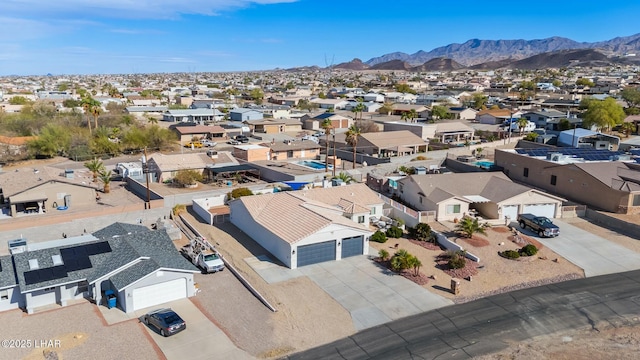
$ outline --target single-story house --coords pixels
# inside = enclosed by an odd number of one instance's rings
[[[271,149],[267,146],[260,145],[254,144],[243,144],[234,146],[233,151],[233,155],[236,159],[248,162],[260,161],[269,160],[270,158]]]
[[[326,119],[330,119],[333,129],[345,129],[350,127],[353,123],[353,119],[348,117],[332,113],[322,113],[310,119],[305,119],[303,122],[303,128],[307,130],[322,130],[322,124]]]
[[[436,211],[436,221],[459,219],[465,215],[475,213],[486,219],[498,219],[502,220],[506,217],[514,221],[519,213],[532,213],[536,215],[552,218],[561,217],[561,207],[564,199],[526,186],[515,183],[502,173],[498,172],[488,172],[484,173],[459,173],[416,175],[411,175],[397,181],[398,186],[394,193],[415,209],[421,211]]]
[[[400,130],[398,131],[391,131],[364,133],[360,135],[357,145],[357,152],[371,155],[375,154],[381,157],[401,156],[414,154],[422,152],[427,152],[428,148],[428,143],[420,137],[407,130]]]
[[[392,113],[395,115],[401,115],[405,113],[408,113],[414,110],[418,116],[424,117],[426,113],[430,110],[426,107],[422,105],[408,104],[394,104]]]
[[[313,141],[307,140],[296,141],[286,140],[282,142],[275,142],[261,144],[261,145],[269,148],[269,152],[267,160],[278,160],[278,161],[294,159],[315,159],[320,154],[320,150],[324,147]]]
[[[163,115],[163,121],[176,122],[189,122],[198,123],[214,121],[215,122],[223,120],[224,114],[217,109],[213,108],[198,108],[194,109],[187,109],[167,110]]]
[[[168,107],[166,106],[129,106],[125,108],[126,113],[138,116],[142,116],[145,114],[162,114],[167,111],[168,111]]]
[[[538,188],[587,206],[615,213],[632,214],[640,213],[640,168],[637,164],[619,161],[602,160],[596,155],[602,152],[605,157],[608,150],[574,149],[588,152],[582,155],[570,156],[567,161],[563,161],[564,156],[560,156],[556,159],[544,155],[534,156],[519,152],[520,149],[510,150],[495,149],[495,164],[504,168],[506,173],[512,180]],[[597,160],[591,161],[582,159],[588,159],[595,156]]]
[[[476,119],[476,116],[478,112],[477,110],[471,108],[457,107],[450,107],[448,110],[450,114],[454,115],[454,119],[465,120],[472,121]]]
[[[172,154],[167,155],[160,153],[156,153],[149,155],[149,167],[152,181],[163,182],[173,179],[177,172],[181,170],[195,170],[201,173],[207,168],[218,166],[237,165],[238,161],[232,156],[230,152],[224,151],[219,151],[213,156],[209,156],[204,153],[194,153]]]
[[[326,99],[316,98],[311,100],[312,103],[318,104],[318,106],[322,109],[328,109],[341,110],[345,108],[347,106],[348,102],[347,100],[339,99]]]
[[[257,133],[261,133],[274,134],[286,132],[297,132],[302,131],[302,123],[297,119],[264,119],[260,120],[248,120],[243,122],[248,125],[252,132]]]
[[[13,217],[26,215],[43,214],[47,212],[55,212],[58,207],[66,206],[68,208],[80,207],[95,204],[98,185],[92,182],[92,175],[86,170],[63,170],[47,166],[33,168],[21,168],[11,172],[0,173],[0,206],[9,208],[9,212]]]
[[[194,126],[173,126],[171,127],[178,135],[179,139],[181,143],[191,141],[194,137],[200,139],[210,139],[215,140],[222,139],[226,138],[226,130],[220,126],[216,125],[201,125],[199,124]]]
[[[24,245],[12,251],[13,267],[7,256],[1,258],[0,281],[0,310],[21,307],[31,314],[38,308],[55,304],[66,306],[69,301],[87,299],[103,305],[108,289],[114,293],[117,307],[127,313],[195,295],[195,289],[193,275],[201,271],[179,254],[165,230],[151,230],[139,225],[115,223],[93,234],[88,234],[77,237]],[[15,268],[15,274],[13,287],[9,280]]]
[[[479,111],[476,115],[476,121],[482,124],[489,124],[493,125],[497,124],[501,124],[508,120],[512,118],[520,118],[523,112],[517,111],[513,111],[509,109],[488,109]]]
[[[345,186],[273,193],[242,197],[229,202],[231,212],[230,221],[248,235],[286,266],[292,269],[322,262],[338,260],[352,256],[367,255],[369,246],[368,241],[373,232],[368,227],[371,216],[381,216],[384,202],[371,190],[363,184],[355,184]]]
[[[232,121],[240,121],[261,120],[264,118],[264,114],[260,111],[252,109],[244,108],[237,108],[229,111],[229,119]]]
[[[551,124],[557,124],[561,119],[565,119],[568,117],[566,112],[561,112],[557,110],[551,109],[543,109],[539,111],[526,112],[521,116],[526,119],[535,123],[537,128],[544,128],[550,130],[555,130]]]

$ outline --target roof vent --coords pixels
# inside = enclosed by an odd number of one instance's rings
[[[54,266],[63,265],[63,261],[61,257],[61,255],[52,255],[52,259],[53,263]]]
[[[29,266],[30,270],[34,270],[39,269],[38,259],[30,259],[29,262]]]

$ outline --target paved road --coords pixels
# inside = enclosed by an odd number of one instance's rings
[[[511,343],[524,341],[533,337],[589,326],[595,328],[612,325],[617,326],[640,323],[640,270],[624,273],[582,279],[502,294],[459,305],[451,306],[395,321],[357,333],[347,338],[287,357],[287,359],[441,359],[449,358],[465,359],[505,350]]]
[[[572,225],[564,222],[558,219],[553,220],[560,228],[560,235],[555,238],[539,238],[528,229],[522,232],[535,238],[547,247],[577,266],[581,267],[584,271],[586,277],[596,276],[616,273],[640,269],[640,254],[639,254],[613,242]]]

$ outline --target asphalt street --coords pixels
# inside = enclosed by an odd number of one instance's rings
[[[395,321],[359,332],[349,337],[312,349],[289,356],[285,359],[442,359],[446,358],[465,359],[505,350],[510,344],[527,340],[540,335],[546,335],[587,326],[597,329],[601,327],[640,324],[640,270],[630,272],[593,277],[521,290],[489,297],[463,304],[450,306]]]

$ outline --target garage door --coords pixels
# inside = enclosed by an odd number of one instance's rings
[[[505,216],[510,216],[508,217],[512,220],[510,221],[516,221],[518,213],[518,205],[507,205],[502,207],[502,217],[504,217],[500,220],[503,220]]]
[[[301,246],[297,248],[297,266],[299,267],[327,261],[331,261],[336,259],[336,243],[335,239],[330,241],[308,245]]]
[[[133,290],[133,310],[137,310],[176,300],[185,298],[187,297],[186,282],[186,278],[181,278],[143,287],[141,287]]]
[[[556,205],[551,203],[549,204],[530,204],[524,205],[523,209],[523,213],[529,213],[533,214],[537,216],[542,216],[553,219],[555,216]]]
[[[363,255],[363,248],[364,236],[358,236],[356,237],[346,238],[342,239],[342,244],[341,257],[344,258],[354,256]]]

